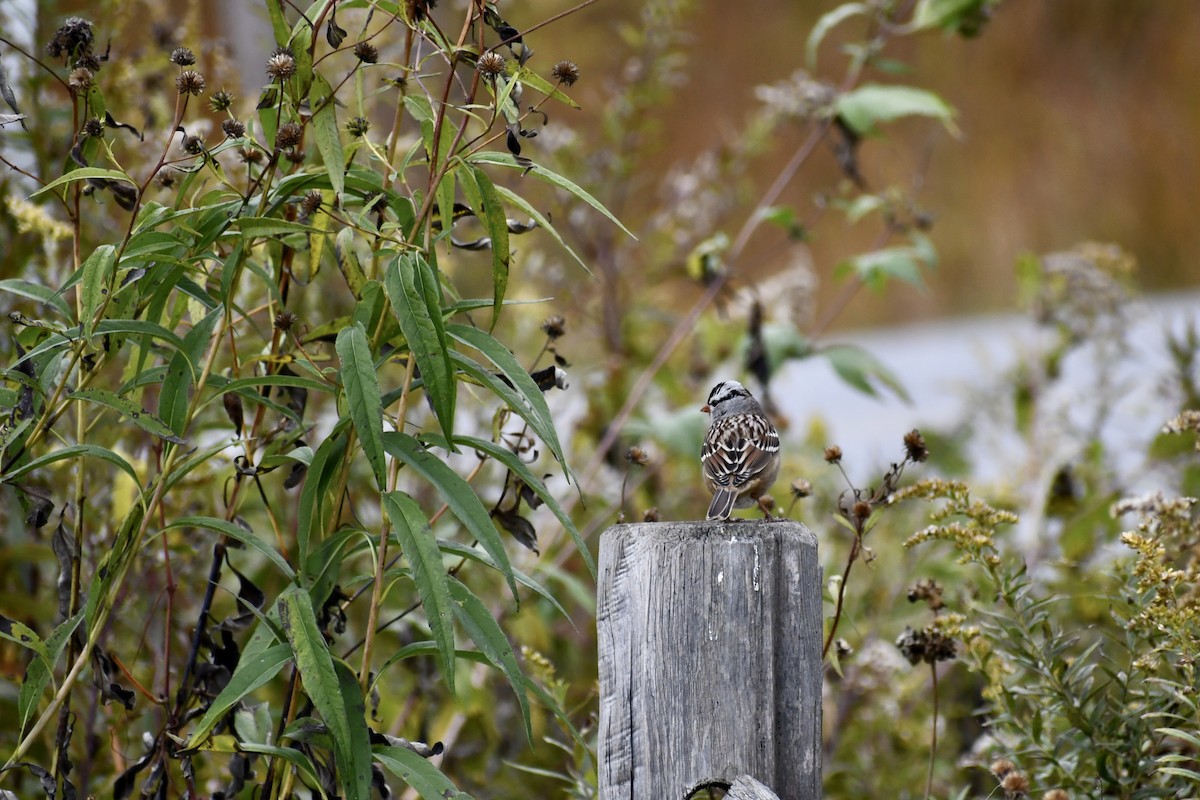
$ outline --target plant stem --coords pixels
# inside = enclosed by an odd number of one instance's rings
[[[365,697],[369,688],[371,677],[370,665],[384,580],[384,574],[387,568],[389,538],[391,525],[386,512],[381,508],[381,529],[378,550],[375,560],[375,574],[372,586],[372,596],[368,611],[367,629],[363,642],[362,664],[359,677],[360,685]],[[396,420],[397,429],[403,430],[404,420],[406,416],[410,390],[415,372],[415,358],[410,354],[407,361]],[[388,484],[387,488],[389,492],[395,490],[400,464],[398,459],[393,458],[389,467]]]
[[[861,550],[862,534],[857,532],[839,585],[834,615],[832,619],[831,626],[822,650],[822,659],[825,659],[836,634],[840,621],[843,609],[844,595],[850,572],[853,564],[856,560]]]
[[[926,788],[925,793],[925,800],[929,800],[931,796],[937,741],[938,703],[938,683],[937,664],[935,660],[930,664],[931,670],[933,702],[933,709],[931,731],[931,739]]]

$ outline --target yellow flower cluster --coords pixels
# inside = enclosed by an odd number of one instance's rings
[[[48,240],[69,239],[72,235],[72,228],[65,223],[50,216],[42,206],[38,206],[18,197],[8,196],[5,200],[6,207],[9,213],[17,223],[18,233],[32,233]]]

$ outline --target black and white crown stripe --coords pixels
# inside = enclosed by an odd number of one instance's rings
[[[751,393],[740,383],[736,381],[724,381],[715,386],[711,391],[708,400],[708,405],[713,408],[735,397],[752,397]]]

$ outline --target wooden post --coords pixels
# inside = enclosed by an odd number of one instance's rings
[[[758,522],[683,522],[616,525],[601,536],[598,596],[598,636],[601,697],[598,764],[600,800],[683,800],[695,786],[715,780],[729,784],[746,775],[756,779],[784,800],[817,800],[820,796],[821,688],[822,684],[820,571],[815,537],[804,525],[788,521]]]

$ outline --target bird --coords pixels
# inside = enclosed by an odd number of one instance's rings
[[[739,381],[727,380],[716,384],[708,395],[707,404],[700,410],[711,414],[711,422],[701,449],[701,462],[704,485],[714,495],[707,511],[707,520],[727,521],[734,508],[748,508],[757,502],[767,519],[773,518],[761,499],[777,478],[780,465],[780,445],[778,433],[760,404]]]

